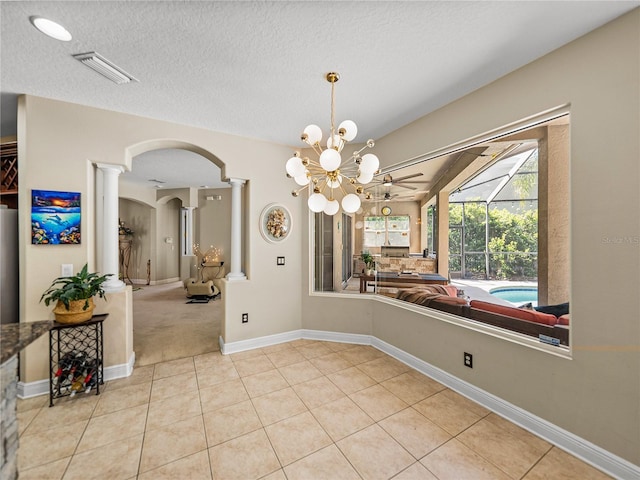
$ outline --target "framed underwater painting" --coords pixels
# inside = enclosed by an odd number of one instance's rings
[[[65,244],[81,244],[81,194],[77,192],[65,192],[33,189],[32,192],[31,225],[32,244],[42,245]]]

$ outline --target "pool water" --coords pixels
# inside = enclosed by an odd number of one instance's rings
[[[526,303],[531,302],[533,306],[537,306],[538,292],[537,287],[521,286],[511,286],[509,287],[502,287],[491,289],[490,293],[495,296],[519,306]]]

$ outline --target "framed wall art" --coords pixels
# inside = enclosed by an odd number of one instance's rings
[[[276,204],[271,204],[264,208],[260,216],[260,233],[267,242],[278,243],[287,239],[291,232],[292,228],[292,218],[288,209],[282,205]]]
[[[81,244],[81,194],[77,192],[67,192],[43,190],[32,190],[31,225],[32,244],[42,245],[47,244]]]

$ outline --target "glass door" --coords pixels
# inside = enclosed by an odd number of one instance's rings
[[[348,282],[352,276],[353,264],[352,227],[352,217],[344,213],[342,215],[342,287],[344,290],[347,286]]]

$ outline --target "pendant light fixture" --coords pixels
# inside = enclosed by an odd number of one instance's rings
[[[323,139],[322,130],[316,125],[307,125],[301,136],[301,140],[309,146],[317,156],[317,160],[299,156],[301,152],[297,152],[286,162],[286,172],[302,188],[292,191],[292,195],[296,197],[305,189],[309,190],[308,206],[311,211],[334,215],[340,210],[340,203],[345,213],[355,213],[361,206],[360,196],[363,192],[363,185],[370,183],[379,167],[379,159],[372,153],[360,155],[366,148],[371,148],[376,144],[370,138],[361,149],[356,151],[347,159],[343,161],[341,153],[346,144],[357,136],[357,126],[352,120],[345,120],[335,127],[334,105],[335,93],[335,84],[340,78],[339,73],[331,72],[326,75],[326,79],[331,85],[331,114],[330,129],[325,148],[320,145]],[[336,198],[338,192],[342,198],[341,203]]]

